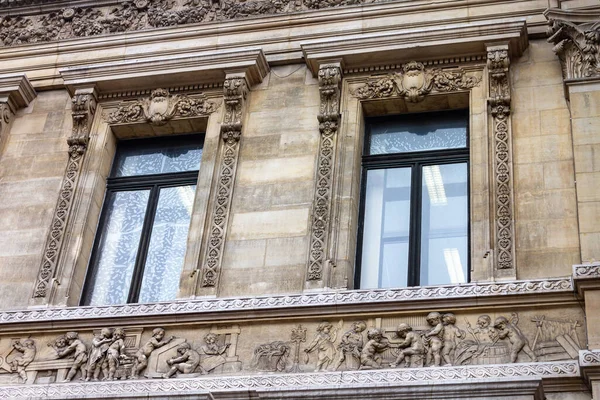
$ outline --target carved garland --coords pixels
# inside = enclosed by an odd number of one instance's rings
[[[490,97],[488,101],[492,118],[493,134],[495,195],[494,201],[495,221],[496,269],[507,270],[514,269],[514,250],[512,188],[512,156],[510,136],[510,92],[508,72],[509,65],[508,46],[495,46],[488,48],[487,64],[489,75],[489,83]]]
[[[320,66],[318,73],[320,97],[320,108],[318,118],[319,123],[320,139],[317,167],[316,191],[314,200],[309,250],[308,273],[307,277],[309,281],[315,281],[323,279],[323,271],[327,256],[328,237],[331,215],[331,196],[333,177],[333,168],[336,138],[340,116],[339,111],[341,76],[341,69],[339,64],[325,64]]]
[[[56,206],[49,233],[45,245],[41,264],[33,294],[33,298],[44,298],[48,296],[52,280],[55,275],[66,229],[71,212],[74,194],[80,174],[82,164],[88,144],[90,129],[96,107],[96,96],[94,90],[76,91],[72,101],[72,112],[73,124],[72,135],[67,140],[69,147],[68,153],[69,157],[65,171],[58,201]]]
[[[218,280],[225,242],[227,224],[232,197],[237,165],[239,146],[242,130],[243,115],[245,110],[245,102],[248,90],[245,76],[228,76],[224,83],[224,96],[225,112],[221,129],[221,136],[224,141],[224,147],[217,185],[215,202],[210,227],[208,245],[202,271],[201,286],[206,287],[216,287]]]

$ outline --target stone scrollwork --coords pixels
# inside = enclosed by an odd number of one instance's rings
[[[335,156],[336,138],[339,126],[340,115],[339,110],[342,73],[340,63],[322,64],[318,72],[318,76],[320,96],[320,108],[318,118],[319,123],[320,139],[317,167],[316,189],[313,204],[307,277],[307,281],[318,281],[323,279],[324,266],[327,260],[328,239],[331,220],[331,199],[333,183],[333,172]]]
[[[216,193],[209,231],[209,239],[201,274],[201,287],[216,287],[220,270],[225,241],[227,224],[230,209],[237,166],[239,149],[239,143],[241,136],[246,97],[248,92],[248,85],[245,74],[231,74],[226,77],[224,84],[224,104],[225,110],[220,132],[224,143],[217,184]]]
[[[426,68],[424,64],[415,61],[411,61],[403,65],[400,72],[389,74],[381,77],[371,78],[364,84],[353,90],[352,94],[360,100],[394,97],[402,97],[411,102],[418,102],[423,100],[426,95],[437,92],[447,92],[471,89],[479,84],[481,79],[478,77],[467,75],[462,69],[444,70],[433,68]]]
[[[585,17],[585,11],[578,11],[573,19],[568,11],[550,9],[545,12],[549,22],[548,35],[548,42],[554,44],[553,50],[558,56],[562,65],[564,80],[571,79],[586,78],[600,75],[600,22],[598,13],[592,12]]]
[[[587,264],[575,265],[573,267],[573,275],[574,279],[600,278],[600,264],[596,263],[591,264]]]
[[[212,101],[208,101],[205,95],[202,94],[194,96],[178,95],[171,95],[168,90],[159,88],[152,91],[149,97],[140,99],[134,101],[121,103],[116,111],[110,113],[107,117],[107,121],[111,124],[145,122],[158,126],[164,125],[171,119],[175,117],[182,117],[205,116],[210,114],[218,108],[218,104]]]
[[[36,283],[34,287],[33,298],[47,298],[55,275],[65,234],[70,216],[75,192],[78,183],[82,165],[89,139],[90,129],[96,109],[96,94],[94,88],[78,89],[72,99],[72,110],[73,126],[72,135],[66,140],[69,146],[68,153],[69,157],[63,178],[58,201],[56,205],[49,233],[44,248],[41,264]]]
[[[510,133],[510,105],[509,66],[510,62],[507,45],[488,46],[487,55],[487,65],[489,76],[489,95],[488,103],[492,118],[492,127],[494,166],[494,210],[495,228],[494,232],[496,257],[496,269],[508,271],[515,269],[514,260],[514,207],[512,197],[512,187],[513,183],[512,170],[512,147]]]
[[[11,116],[12,114],[10,108],[8,104],[3,102],[0,102],[0,133],[1,133],[3,129],[10,121]]]

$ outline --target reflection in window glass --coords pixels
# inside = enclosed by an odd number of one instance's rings
[[[192,145],[174,145],[167,148],[154,148],[127,146],[124,150],[119,149],[113,172],[114,177],[146,175],[179,172],[198,170],[202,152],[202,144],[194,144]]]

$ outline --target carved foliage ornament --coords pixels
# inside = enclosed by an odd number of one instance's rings
[[[206,287],[216,287],[224,248],[226,231],[233,190],[239,150],[239,141],[241,137],[244,108],[248,88],[245,76],[234,76],[226,78],[224,85],[224,101],[225,111],[221,128],[221,136],[224,141],[222,157],[217,185],[216,195],[210,228],[208,246],[202,271],[201,286]]]
[[[158,126],[166,124],[169,120],[175,117],[187,117],[208,115],[215,111],[218,107],[217,103],[206,100],[206,96],[202,94],[193,97],[182,95],[171,95],[168,90],[159,88],[151,92],[151,97],[139,99],[134,101],[121,103],[116,111],[109,114],[107,118],[108,122],[112,124],[123,123],[131,123],[144,121]]]
[[[571,79],[591,77],[600,75],[600,21],[585,23],[579,23],[551,18],[550,17],[548,30],[549,42],[555,45],[553,49],[561,61],[564,79]]]
[[[59,259],[64,237],[71,211],[72,204],[89,138],[90,128],[96,108],[96,99],[94,91],[85,91],[80,93],[76,92],[72,100],[72,107],[73,129],[72,134],[67,140],[69,147],[68,153],[69,157],[63,178],[61,189],[44,250],[42,261],[34,289],[33,298],[40,298],[47,297],[51,282],[54,277]]]
[[[443,70],[434,68],[428,69],[421,62],[412,61],[403,65],[401,71],[378,78],[373,79],[369,79],[367,83],[353,90],[352,94],[356,97],[363,100],[392,97],[403,97],[410,102],[417,102],[422,101],[425,95],[434,92],[447,92],[470,89],[478,85],[481,79],[474,76],[466,75],[462,69],[448,70]]]
[[[318,74],[320,97],[320,109],[318,117],[320,134],[320,141],[318,158],[316,188],[313,204],[313,210],[310,241],[310,247],[307,276],[308,280],[321,280],[323,276],[323,269],[327,256],[327,244],[331,215],[331,196],[333,177],[334,152],[339,120],[340,87],[342,78],[340,64],[325,64],[320,67]]]

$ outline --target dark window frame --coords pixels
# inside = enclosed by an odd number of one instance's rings
[[[89,304],[94,284],[94,275],[96,271],[96,264],[100,255],[99,248],[102,236],[101,231],[107,222],[108,215],[106,201],[112,193],[125,191],[140,190],[146,189],[150,191],[146,210],[140,236],[137,253],[127,299],[127,304],[138,302],[150,243],[152,229],[158,204],[160,190],[164,188],[193,185],[197,185],[199,170],[169,173],[115,177],[116,163],[120,152],[130,147],[143,147],[147,149],[158,149],[171,146],[175,144],[190,143],[199,144],[204,147],[204,133],[160,138],[131,139],[121,141],[117,144],[117,148],[107,182],[101,213],[97,227],[80,300],[80,305],[84,306]]]
[[[443,111],[427,111],[418,113],[402,114],[365,118],[365,132],[362,155],[357,240],[354,281],[354,288],[360,289],[361,278],[365,211],[367,174],[369,170],[409,167],[411,168],[410,218],[409,227],[409,245],[407,287],[420,286],[421,265],[422,187],[422,166],[462,163],[467,163],[467,215],[470,216],[471,199],[470,194],[470,143],[469,109],[459,109]],[[451,112],[463,112],[467,115],[466,138],[466,146],[462,148],[441,149],[422,151],[369,155],[371,132],[372,126],[378,123],[391,121],[400,119],[408,115],[453,113]],[[471,273],[471,260],[470,256],[471,242],[471,226],[468,220],[467,225],[467,273],[466,280],[470,283]]]

